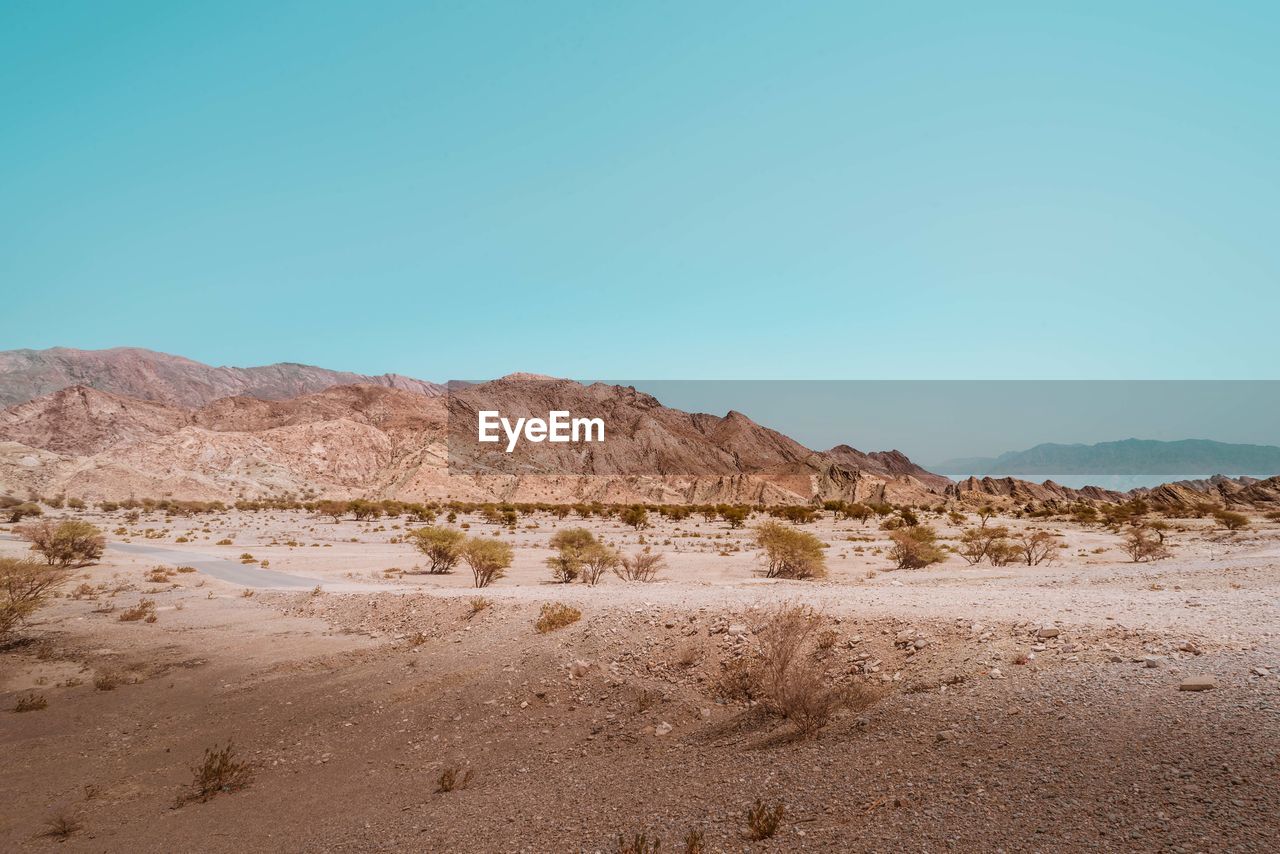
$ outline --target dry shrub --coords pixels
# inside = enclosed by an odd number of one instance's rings
[[[473,618],[492,606],[491,601],[484,597],[474,597],[469,601],[470,610],[469,618]]]
[[[762,694],[761,671],[757,661],[747,658],[735,658],[723,664],[721,673],[715,684],[715,692],[718,697],[731,701],[748,703],[760,698]]]
[[[99,560],[105,548],[105,538],[101,530],[89,523],[77,520],[69,520],[58,522],[44,520],[40,522],[19,526],[14,529],[19,536],[31,543],[31,549],[41,554],[49,565],[63,567],[82,566]]]
[[[539,633],[547,633],[567,626],[579,621],[582,615],[580,610],[566,604],[557,602],[558,603],[547,603],[542,606],[535,627]]]
[[[42,564],[26,558],[0,557],[0,642],[4,641],[13,630],[50,599],[59,586],[67,580],[69,573],[65,568]]]
[[[112,671],[104,671],[95,675],[94,682],[94,686],[96,690],[103,691],[115,690],[119,682],[119,676]]]
[[[20,697],[17,701],[13,711],[19,713],[41,710],[47,708],[47,700],[43,695],[32,692]]]
[[[154,600],[147,599],[143,599],[135,606],[126,610],[119,615],[118,620],[124,622],[130,622],[142,620],[146,620],[149,622],[154,622],[156,606]]]
[[[83,824],[71,812],[60,812],[50,817],[45,821],[44,828],[39,835],[43,837],[64,840],[68,839],[83,828]]]
[[[771,838],[775,835],[781,824],[785,811],[784,804],[778,803],[770,808],[758,797],[753,806],[748,808],[746,817],[748,838],[752,840],[763,840]]]
[[[811,640],[820,630],[823,619],[809,607],[785,605],[779,608],[767,622],[756,631],[760,641],[760,657],[758,661],[760,691],[767,709],[793,723],[800,735],[811,735],[824,727],[838,710],[849,707],[864,707],[874,700],[874,695],[866,688],[850,688],[828,685],[820,665],[805,653],[811,645]]]
[[[496,540],[479,537],[468,537],[462,545],[460,553],[463,561],[472,569],[475,588],[487,587],[495,580],[504,577],[513,560],[513,550],[510,544]]]
[[[620,578],[626,581],[651,582],[656,580],[658,573],[665,568],[665,561],[663,555],[652,553],[647,546],[643,551],[634,554],[620,557],[619,565],[613,568],[614,573]]]
[[[657,838],[650,840],[645,833],[637,833],[628,838],[621,834],[617,841],[617,854],[658,854],[661,848],[661,841]]]
[[[464,771],[456,766],[450,766],[443,769],[438,779],[437,793],[442,794],[464,789],[468,787],[473,778],[473,771],[469,769]]]
[[[692,829],[685,835],[685,854],[704,854],[706,847],[704,832],[698,829]]]
[[[1121,545],[1122,550],[1127,554],[1133,562],[1156,561],[1169,557],[1170,553],[1161,541],[1158,535],[1144,527],[1136,527],[1126,533]]]
[[[218,793],[239,791],[252,783],[252,768],[248,763],[237,760],[232,743],[228,742],[225,746],[207,748],[201,762],[191,767],[193,779],[190,789],[180,794],[175,803],[176,808],[193,801],[207,801]]]
[[[893,545],[890,549],[889,556],[899,569],[918,569],[943,561],[947,555],[936,545],[936,532],[928,526],[918,525],[906,527],[891,531],[890,535]]]
[[[798,579],[823,578],[826,574],[824,545],[818,537],[777,522],[765,522],[757,527],[754,540],[756,547],[764,550],[766,562],[765,576],[771,578]]]

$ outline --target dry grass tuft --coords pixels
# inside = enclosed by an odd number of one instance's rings
[[[621,834],[617,840],[617,854],[657,854],[661,848],[661,841],[657,838],[650,840],[645,833],[635,833],[630,839]]]
[[[60,812],[48,818],[45,823],[44,829],[39,835],[46,838],[51,838],[65,841],[83,828],[83,824],[72,814],[68,812]]]
[[[147,599],[143,599],[134,607],[126,610],[119,615],[118,620],[124,622],[130,622],[144,620],[151,622],[156,621],[150,618],[154,617],[156,608],[154,600]]]
[[[469,786],[473,778],[473,771],[469,769],[464,771],[456,766],[450,766],[443,769],[438,779],[437,793],[442,794],[465,789]]]
[[[19,713],[42,710],[46,708],[48,704],[46,698],[41,694],[37,694],[33,692],[19,697],[13,710],[15,713]]]
[[[214,746],[205,750],[203,759],[199,764],[192,766],[193,781],[189,790],[179,795],[175,803],[175,809],[193,801],[207,801],[218,793],[240,791],[252,783],[252,768],[249,763],[236,760],[233,744],[229,742],[223,747]]]
[[[119,682],[119,677],[113,671],[104,671],[95,675],[94,682],[95,690],[106,691],[114,690],[117,686]]]
[[[754,805],[748,808],[746,817],[748,838],[752,840],[762,840],[772,838],[780,827],[785,811],[784,805],[780,803],[772,807],[766,806],[761,799],[757,798]]]
[[[582,615],[580,610],[566,604],[557,602],[544,604],[541,609],[540,614],[535,626],[539,633],[547,633],[570,625],[580,620]]]

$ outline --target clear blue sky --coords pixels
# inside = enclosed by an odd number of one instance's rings
[[[0,2],[0,347],[141,345],[224,365],[296,360],[367,372],[478,378],[521,369],[558,375],[670,378],[1275,378],[1280,259],[1280,3],[549,3],[336,3]]]

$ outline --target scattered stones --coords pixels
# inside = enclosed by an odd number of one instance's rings
[[[1162,659],[1157,656],[1146,656],[1143,662],[1145,667],[1149,669],[1156,669],[1162,666]]]
[[[582,678],[586,676],[592,666],[591,662],[579,659],[576,659],[570,666],[570,675],[575,678]]]
[[[1002,671],[998,668],[992,668],[989,672],[989,677],[993,679],[1004,679],[1005,677]]]
[[[665,736],[672,731],[673,727],[670,723],[664,721],[655,726],[655,736]]]
[[[1043,626],[1036,631],[1036,636],[1043,639],[1049,639],[1058,637],[1060,634],[1060,628],[1049,626]]]
[[[939,742],[949,742],[954,741],[957,737],[957,733],[953,730],[945,730],[937,732],[936,739]]]

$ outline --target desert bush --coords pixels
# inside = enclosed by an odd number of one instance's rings
[[[807,606],[782,606],[757,630],[760,646],[760,689],[767,709],[793,723],[798,733],[806,736],[824,727],[833,714],[851,698],[843,689],[827,685],[821,669],[805,654],[812,645],[811,640],[822,624],[820,616]]]
[[[31,692],[19,697],[13,710],[16,713],[21,713],[46,709],[48,704],[44,695]]]
[[[189,790],[180,794],[174,806],[179,807],[192,801],[207,801],[217,794],[239,791],[250,785],[253,775],[252,768],[247,762],[239,761],[236,757],[232,743],[228,742],[223,748],[216,745],[206,749],[202,761],[191,767],[193,778]]]
[[[44,822],[44,828],[39,835],[43,837],[64,841],[83,829],[83,824],[73,813],[64,811],[51,816]]]
[[[49,600],[70,575],[65,567],[44,564],[25,558],[0,557],[0,642],[6,640],[14,629]]]
[[[891,532],[890,537],[893,544],[888,553],[899,569],[917,569],[941,562],[945,559],[945,555],[936,544],[936,534],[930,526],[918,525],[898,529]]]
[[[599,581],[605,572],[617,568],[620,564],[621,558],[617,550],[598,542],[583,549],[579,556],[581,561],[581,571],[580,576],[583,582],[594,587]]]
[[[958,552],[964,560],[971,565],[976,565],[984,559],[990,558],[994,548],[1005,541],[1009,534],[1008,528],[1002,526],[996,527],[981,526],[967,529],[962,532]]]
[[[749,703],[759,699],[762,695],[762,673],[758,659],[741,657],[732,659],[722,664],[722,670],[715,683],[715,696],[729,701]]]
[[[1249,522],[1249,517],[1242,513],[1224,510],[1218,510],[1213,513],[1214,518],[1224,527],[1230,531],[1234,531],[1242,529],[1248,526]]]
[[[95,676],[94,681],[94,686],[96,690],[103,691],[110,691],[115,689],[119,682],[119,678],[113,671],[102,671]]]
[[[1120,547],[1130,558],[1132,562],[1154,561],[1169,557],[1170,553],[1157,536],[1145,527],[1135,527],[1125,533]]]
[[[438,778],[437,793],[442,794],[464,789],[468,787],[473,778],[473,771],[469,769],[464,771],[455,766],[443,768]]]
[[[617,840],[617,854],[658,854],[661,849],[661,841],[657,838],[650,839],[645,833],[636,833],[629,838],[620,834]]]
[[[429,560],[428,572],[432,574],[442,574],[451,572],[461,558],[461,549],[467,535],[456,529],[430,526],[407,532],[405,538]]]
[[[477,596],[472,598],[469,603],[470,609],[469,618],[473,618],[481,613],[485,610],[491,607],[492,603],[484,597]]]
[[[546,559],[546,564],[552,571],[554,579],[562,583],[571,583],[581,575],[584,563],[583,557],[586,551],[597,545],[594,535],[585,528],[569,528],[557,532],[550,538],[550,546],[556,550],[555,554]]]
[[[992,543],[988,550],[987,556],[993,566],[1001,567],[1010,565],[1021,559],[1021,553],[1018,546],[1006,540],[1001,539]]]
[[[105,538],[101,530],[89,523],[77,520],[68,520],[55,523],[49,520],[19,526],[15,531],[21,537],[31,543],[31,548],[42,555],[48,564],[62,567],[79,566],[94,562],[100,558],[105,547]]]
[[[639,530],[648,526],[648,511],[642,506],[635,505],[624,508],[619,514],[619,521],[636,529]]]
[[[745,506],[734,505],[731,505],[720,508],[720,515],[725,521],[731,529],[737,529],[743,527],[750,515],[750,508]]]
[[[557,602],[558,603],[546,603],[541,607],[539,617],[535,624],[536,630],[540,633],[546,633],[557,630],[577,622],[581,617],[581,611],[569,605]]]
[[[24,518],[40,516],[43,512],[39,505],[31,502],[26,502],[18,504],[6,508],[9,515],[9,522],[14,523],[18,523]]]
[[[498,540],[479,537],[468,537],[460,548],[461,558],[473,572],[474,584],[477,588],[487,587],[495,580],[504,576],[513,561],[513,550],[510,544]]]
[[[826,569],[823,541],[813,535],[776,522],[764,522],[755,529],[755,545],[764,551],[767,565],[765,575],[771,578],[806,579],[826,577]]]
[[[122,612],[118,617],[119,621],[126,622],[131,622],[145,619],[154,622],[154,620],[149,619],[155,615],[156,605],[154,600],[146,599],[142,599],[133,607]]]
[[[621,557],[617,566],[613,567],[614,572],[619,578],[628,581],[651,582],[655,580],[658,574],[665,566],[663,555],[652,553],[647,546],[643,551],[634,554]]]
[[[785,505],[772,508],[768,511],[771,516],[797,524],[806,524],[811,522],[817,517],[817,511],[814,507],[803,505]]]
[[[785,813],[785,806],[780,803],[772,807],[767,806],[761,799],[757,798],[753,806],[748,808],[746,817],[748,838],[757,841],[772,838],[776,833],[780,826]]]
[[[705,854],[706,848],[705,837],[704,832],[698,829],[692,829],[687,832],[684,841],[684,854]]]
[[[1036,566],[1050,559],[1060,550],[1065,547],[1056,535],[1045,531],[1024,531],[1016,537],[1013,544],[1023,561],[1029,566]]]

